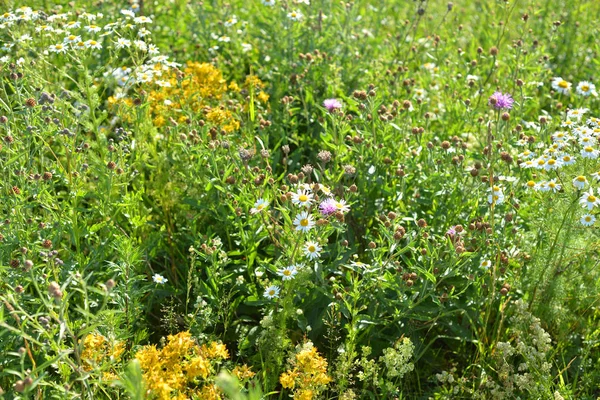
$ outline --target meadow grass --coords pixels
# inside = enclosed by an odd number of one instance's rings
[[[597,210],[600,205],[600,110],[595,84],[599,63],[598,2],[570,0],[461,1],[407,0],[337,2],[332,0],[118,1],[6,1],[0,13],[0,399],[27,399],[594,399],[600,396],[600,282]]]

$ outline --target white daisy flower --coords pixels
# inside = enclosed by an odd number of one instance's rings
[[[578,121],[580,121],[582,117],[585,113],[589,111],[588,109],[584,108],[580,108],[578,109],[572,109],[567,112],[567,118],[570,119],[575,119]]]
[[[535,153],[532,152],[528,150],[526,150],[524,151],[517,156],[521,159],[529,159],[535,156]]]
[[[154,274],[152,279],[153,279],[154,282],[160,284],[164,284],[168,281],[166,278],[159,274]]]
[[[580,175],[580,176],[575,177],[572,181],[573,185],[578,189],[584,189],[588,182],[585,176]]]
[[[485,259],[480,262],[480,267],[485,269],[489,269],[491,266],[492,265],[490,260],[489,259]]]
[[[94,40],[89,40],[85,42],[85,46],[88,48],[97,49],[101,49],[102,47],[102,45],[98,42]]]
[[[134,47],[143,51],[147,51],[147,45],[144,41],[140,40],[135,40],[133,41]]]
[[[599,151],[590,146],[585,146],[580,152],[581,156],[584,158],[594,159],[598,158],[599,155]]]
[[[146,24],[151,23],[153,22],[151,18],[144,16],[134,17],[134,22],[137,24]]]
[[[576,158],[567,154],[562,154],[560,158],[563,164],[563,165],[567,166],[572,165],[576,162]]]
[[[285,281],[293,279],[298,272],[298,270],[296,266],[295,265],[291,265],[291,266],[286,267],[278,271],[278,275],[280,275],[281,276],[283,281]]]
[[[313,217],[307,212],[305,211],[296,216],[296,217],[293,223],[296,227],[297,232],[298,231],[307,232],[315,226],[315,221],[314,223]]]
[[[593,215],[589,214],[586,214],[582,216],[580,220],[580,223],[585,226],[591,226],[595,223],[596,219]]]
[[[585,146],[591,146],[595,145],[597,141],[595,137],[591,136],[581,136],[578,141],[580,145]]]
[[[264,296],[265,297],[268,299],[278,298],[280,290],[278,286],[272,285],[265,289]]]
[[[72,43],[70,44],[81,42],[81,37],[77,35],[70,35],[64,38],[64,43]]]
[[[305,243],[304,248],[304,254],[311,260],[313,260],[320,257],[320,252],[322,251],[322,247],[316,242],[312,241],[309,241]]]
[[[420,88],[418,89],[414,89],[414,97],[418,99],[423,100],[427,97],[427,93],[424,89],[420,89]]]
[[[591,176],[598,182],[600,182],[600,171],[598,172],[592,173]]]
[[[256,214],[262,211],[269,206],[269,201],[265,200],[266,199],[259,198],[255,203],[253,208],[250,209],[250,213],[252,214]]]
[[[564,94],[568,94],[572,85],[571,83],[566,81],[560,77],[555,77],[552,81],[552,88],[560,93]]]
[[[66,53],[67,51],[67,49],[65,45],[59,43],[59,44],[49,46],[49,51],[55,53]]]
[[[296,10],[288,13],[287,16],[290,20],[295,21],[299,21],[303,18],[303,14],[300,11]]]
[[[227,43],[231,41],[230,37],[226,36],[222,36],[218,38],[219,43],[220,42],[224,42]]]
[[[557,160],[553,158],[551,158],[547,160],[545,165],[544,168],[546,171],[555,170],[561,167],[562,165],[561,161]]]
[[[535,181],[531,180],[530,180],[524,184],[527,189],[535,190],[539,190],[539,186]]]
[[[584,192],[584,193],[580,199],[579,202],[585,209],[587,207],[588,210],[592,210],[595,207],[600,205],[600,199],[593,195],[593,190],[591,187],[588,192]]]
[[[520,167],[524,169],[533,168],[535,165],[534,161],[530,160],[527,160],[519,164]]]
[[[42,26],[38,26],[35,28],[36,32],[53,32],[54,30],[55,29],[51,26],[47,25],[40,25]]]
[[[276,0],[262,0],[262,4],[266,6],[274,6],[276,4]]]
[[[135,13],[133,11],[124,9],[119,12],[124,15],[133,18],[135,17]]]
[[[116,46],[118,49],[127,48],[131,46],[131,41],[127,39],[121,38],[119,38],[116,43]]]
[[[237,17],[234,15],[226,21],[224,22],[224,26],[226,27],[230,27],[234,25],[238,22]]]
[[[313,194],[311,193],[307,190],[300,190],[296,193],[292,193],[292,203],[298,206],[301,206],[308,207],[311,205],[313,198]]]
[[[493,194],[489,194],[488,197],[488,203],[492,204],[490,205],[502,204],[504,201],[504,195],[501,193],[495,193]]]
[[[341,199],[341,200],[333,202],[337,210],[343,213],[347,213],[350,209],[350,207],[346,204],[345,200]]]
[[[85,26],[86,31],[90,33],[97,33],[101,31],[101,29],[99,26],[95,25],[87,25],[89,26]]]
[[[79,28],[81,25],[80,21],[70,21],[65,24],[65,27],[68,29],[72,29]]]
[[[583,82],[579,82],[576,89],[577,93],[583,96],[589,96],[591,95],[595,97],[597,94],[596,89],[594,84],[587,81],[581,81]]]
[[[562,189],[562,187],[561,185],[557,183],[555,179],[549,180],[551,181],[546,182],[546,187],[548,187],[548,190],[552,190],[552,192],[556,193]]]

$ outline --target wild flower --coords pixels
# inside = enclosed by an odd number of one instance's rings
[[[489,105],[498,110],[509,110],[512,108],[514,101],[511,95],[507,93],[495,92],[489,97],[488,102]]]
[[[552,81],[552,88],[560,93],[565,94],[569,94],[572,84],[568,82],[560,77],[555,77]]]
[[[298,192],[294,193],[292,193],[292,203],[298,206],[305,207],[309,207],[311,204],[313,200],[313,194],[311,193],[307,190],[298,190]]]
[[[154,282],[158,284],[164,284],[168,281],[166,278],[159,274],[154,274],[152,279],[153,279]]]
[[[576,89],[577,93],[583,96],[590,96],[597,97],[596,87],[593,83],[586,81],[583,81],[579,82]]]
[[[299,21],[303,18],[303,14],[299,11],[297,10],[292,10],[294,11],[290,11],[287,15],[288,18],[293,21]]]
[[[590,214],[586,214],[582,216],[580,220],[580,223],[585,226],[591,226],[594,224],[596,220],[595,216],[594,216]]]
[[[575,187],[580,190],[585,188],[585,187],[588,183],[588,182],[585,176],[584,176],[581,175],[574,178],[573,178],[572,182]]]
[[[280,289],[279,287],[275,285],[271,285],[265,289],[264,296],[265,298],[269,299],[273,299],[278,297],[279,295]]]
[[[305,243],[304,248],[304,253],[311,261],[320,257],[320,252],[322,251],[322,247],[316,242],[312,241],[309,241]]]
[[[215,369],[211,363],[229,358],[227,350],[223,344],[212,342],[208,345],[199,346],[189,332],[181,332],[175,335],[169,335],[165,346],[159,350],[155,345],[145,346],[136,353],[135,358],[139,361],[143,374],[144,382],[150,394],[161,400],[166,400],[174,398],[189,398],[195,391],[198,384],[204,382],[204,387],[213,385],[205,380],[215,373]]]
[[[342,108],[342,103],[338,100],[334,98],[330,98],[332,99],[327,99],[323,101],[323,106],[328,110],[326,111],[332,112]]]
[[[253,208],[249,209],[251,214],[256,214],[262,211],[268,207],[269,203],[270,202],[262,198],[259,198],[254,204]]]
[[[584,192],[581,197],[579,201],[580,204],[585,208],[586,208],[591,211],[594,207],[600,206],[600,199],[595,196],[594,196],[592,187],[590,188],[588,192]]]
[[[280,275],[281,276],[283,281],[285,281],[293,279],[298,272],[298,268],[294,265],[290,265],[278,271],[278,275]]]
[[[320,392],[322,392],[331,381],[327,373],[327,360],[320,355],[317,350],[311,342],[306,342],[302,345],[297,346],[296,353],[290,363],[292,368],[281,374],[279,380],[283,388],[293,390],[293,399],[310,400],[316,398]]]
[[[293,222],[295,226],[297,231],[306,232],[310,231],[315,225],[312,215],[305,211],[297,215]]]

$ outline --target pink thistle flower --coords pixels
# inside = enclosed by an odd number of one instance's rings
[[[496,109],[500,110],[504,109],[509,110],[512,108],[514,101],[511,95],[507,93],[503,94],[502,92],[496,92],[489,97],[488,104]]]
[[[342,108],[342,103],[336,99],[332,98],[324,100],[323,105],[329,112],[333,112],[334,111]]]
[[[320,203],[319,208],[322,215],[329,215],[333,214],[338,210],[336,205],[336,201],[332,198],[329,198]]]

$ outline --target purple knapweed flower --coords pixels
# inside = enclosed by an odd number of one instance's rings
[[[496,109],[500,110],[502,109],[509,110],[512,108],[514,101],[511,95],[507,93],[503,94],[502,92],[496,92],[489,97],[488,104]]]
[[[336,201],[332,198],[328,198],[320,203],[319,208],[322,215],[329,215],[334,214],[337,210]]]
[[[339,100],[332,98],[333,99],[328,99],[324,100],[323,105],[329,112],[332,112],[338,109],[342,109],[342,104]]]

